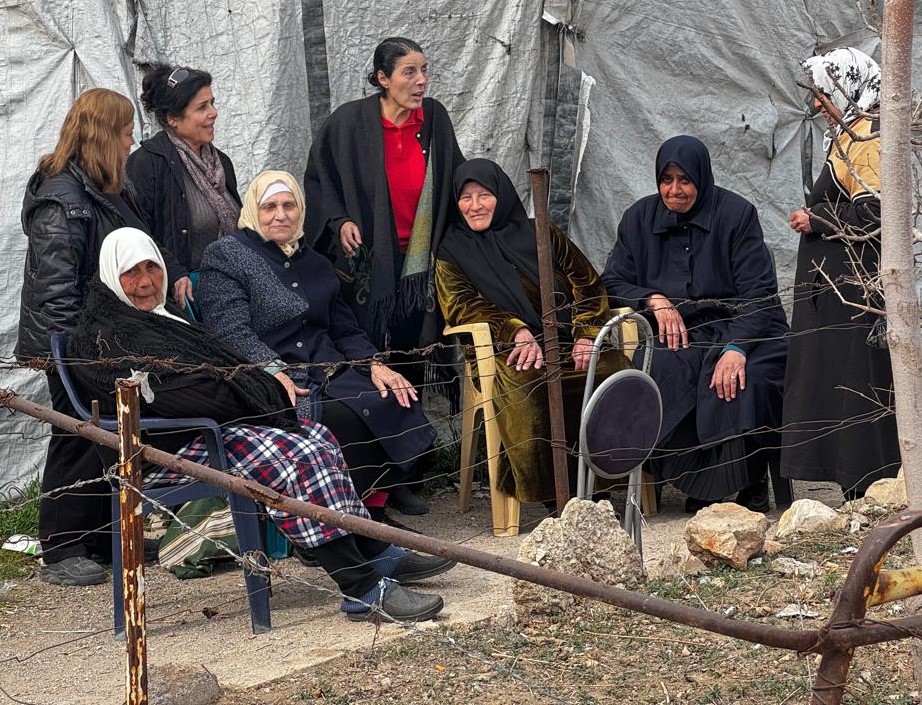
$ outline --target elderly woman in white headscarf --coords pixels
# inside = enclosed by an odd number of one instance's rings
[[[799,236],[792,325],[785,386],[781,474],[792,479],[836,481],[848,497],[858,497],[875,480],[896,474],[900,464],[894,416],[885,410],[892,405],[892,373],[882,331],[886,328],[882,317],[845,304],[839,299],[880,309],[881,302],[869,299],[865,290],[851,283],[858,276],[873,278],[879,270],[880,236],[880,150],[878,110],[881,76],[876,61],[855,48],[842,48],[808,59],[803,63],[814,106],[830,124],[823,140],[828,155],[805,206],[790,214],[790,226]]]
[[[99,276],[91,282],[79,323],[69,343],[68,356],[79,360],[105,359],[107,364],[74,366],[73,372],[86,399],[99,398],[103,413],[114,412],[113,392],[117,378],[130,376],[133,370],[148,371],[153,401],[142,401],[142,413],[165,417],[211,417],[223,425],[228,471],[268,486],[283,495],[362,517],[369,516],[350,480],[338,443],[327,428],[313,421],[298,419],[285,388],[261,368],[253,366],[195,323],[190,325],[168,301],[163,257],[152,239],[141,231],[123,227],[108,236],[101,247]],[[412,592],[399,584],[444,572],[453,562],[418,554],[271,508],[267,510],[281,532],[296,546],[311,550],[344,594],[341,610],[354,620],[364,620],[381,610],[395,620],[429,620],[443,608],[440,596]],[[208,462],[204,439],[192,431],[171,435],[158,435],[152,444],[192,461]],[[169,471],[162,470],[144,477],[149,485],[170,477]]]
[[[383,504],[388,498],[373,490],[392,489],[411,477],[421,456],[431,449],[436,435],[420,408],[415,388],[401,374],[378,361],[378,351],[358,324],[352,311],[340,295],[340,285],[331,263],[302,240],[306,204],[299,183],[284,171],[264,171],[255,178],[247,190],[239,223],[241,230],[208,246],[202,259],[199,301],[204,325],[249,362],[263,364],[282,381],[297,404],[300,416],[322,421],[339,439],[355,485],[376,519],[384,521]]]

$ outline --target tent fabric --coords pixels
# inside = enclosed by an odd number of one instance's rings
[[[430,62],[430,94],[446,105],[466,157],[489,157],[503,166],[528,202],[528,167],[550,164],[552,213],[597,266],[605,262],[622,211],[638,197],[654,192],[653,161],[660,142],[677,133],[695,134],[710,146],[717,182],[755,202],[784,287],[792,278],[797,240],[786,225],[787,213],[803,202],[800,153],[804,92],[797,85],[800,58],[838,45],[853,44],[879,57],[879,42],[854,4],[835,0],[687,3],[635,3],[624,0],[511,0],[507,2],[430,0],[423,4],[389,0],[220,0],[126,0],[0,0],[0,185],[6,197],[0,201],[0,361],[10,363],[15,339],[26,241],[19,220],[21,194],[39,156],[53,148],[66,111],[80,91],[97,85],[115,89],[137,101],[144,67],[157,60],[210,70],[219,111],[216,144],[233,159],[241,189],[264,167],[303,173],[311,138],[325,111],[374,90],[366,81],[375,44],[388,35],[408,36],[420,42]],[[40,471],[49,428],[27,417],[5,415],[0,424],[0,485],[21,483]],[[0,385],[41,403],[48,401],[41,373],[0,365]],[[150,136],[158,128],[140,111],[136,139]],[[814,123],[814,170],[819,170],[822,125]],[[915,81],[922,86],[922,42],[916,41]]]

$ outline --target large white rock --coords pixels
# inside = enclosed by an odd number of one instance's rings
[[[896,478],[887,478],[879,480],[871,484],[866,491],[864,499],[866,503],[884,507],[895,511],[908,505],[907,492],[902,467]]]
[[[784,538],[795,533],[802,534],[843,531],[848,523],[848,514],[838,512],[818,501],[810,499],[798,499],[781,516],[775,534],[777,539]]]
[[[701,510],[685,525],[685,539],[691,554],[697,556],[706,564],[724,563],[739,569],[745,568],[749,559],[762,551],[769,523],[764,514],[753,512],[737,504],[728,502],[711,505]]]
[[[574,498],[568,503],[559,519],[545,519],[523,540],[518,552],[518,560],[611,585],[623,585],[642,580],[644,576],[642,560],[631,538],[621,527],[609,501],[595,502]],[[533,615],[558,613],[572,606],[578,599],[573,595],[516,579],[513,585],[513,596],[517,620],[526,620]]]

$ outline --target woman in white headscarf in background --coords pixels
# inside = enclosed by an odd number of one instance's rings
[[[370,518],[351,482],[338,442],[324,425],[305,419],[299,420],[285,387],[271,375],[252,365],[199,326],[181,318],[178,309],[168,310],[164,259],[151,237],[137,230],[123,227],[108,236],[101,247],[99,275],[91,282],[79,323],[68,345],[68,355],[81,360],[105,359],[107,364],[76,365],[72,371],[85,398],[99,398],[103,413],[114,413],[113,389],[117,378],[130,376],[134,370],[148,372],[153,401],[142,400],[142,413],[165,417],[210,417],[222,424],[228,472],[263,484],[286,496],[365,518]],[[267,511],[279,529],[294,545],[310,550],[344,595],[340,609],[352,620],[366,620],[382,612],[391,619],[412,621],[430,619],[443,608],[442,597],[410,591],[401,585],[443,572],[454,565],[453,561],[419,554],[269,507]],[[156,435],[155,446],[187,459],[207,463],[205,441],[194,430]],[[171,472],[161,469],[145,476],[146,485],[172,478]]]
[[[813,96],[813,105],[830,122],[823,144],[828,155],[805,206],[790,214],[790,227],[800,235],[795,282],[792,328],[786,376],[781,463],[781,475],[794,479],[837,482],[849,498],[862,496],[872,481],[897,474],[900,460],[893,409],[892,376],[886,341],[884,318],[840,301],[882,309],[882,301],[854,283],[859,277],[869,280],[878,274],[880,250],[880,147],[879,132],[880,68],[873,59],[855,48],[842,48],[808,59],[802,64]]]

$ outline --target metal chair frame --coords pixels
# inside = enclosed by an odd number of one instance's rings
[[[618,313],[603,326],[595,339],[588,366],[580,422],[578,471],[577,478],[577,497],[591,500],[596,472],[608,477],[593,461],[589,452],[586,434],[587,423],[597,403],[609,386],[617,381],[619,373],[605,380],[598,389],[593,390],[597,365],[603,346],[608,338],[615,349],[623,349],[620,330],[622,324],[632,320],[643,332],[643,338],[632,344],[631,353],[641,344],[645,344],[643,363],[640,370],[627,370],[633,373],[648,376],[652,364],[653,332],[650,323],[639,313],[630,311]],[[643,474],[641,462],[628,472],[628,491],[622,525],[634,541],[638,550],[642,555],[642,517],[640,499]]]

